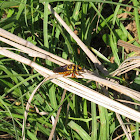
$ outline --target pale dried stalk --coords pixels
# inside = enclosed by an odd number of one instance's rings
[[[82,73],[83,77],[81,76],[77,76],[78,78],[82,78],[84,77],[86,79],[93,80],[100,83],[113,89],[126,95],[139,101],[140,101],[140,93],[136,91],[123,86],[112,82],[96,76],[92,74],[88,73],[83,73],[83,75]],[[9,51],[4,49],[5,48],[1,48],[0,52],[1,54],[16,60],[28,65],[32,67],[38,71],[39,69],[39,73],[43,75],[44,76],[45,74],[49,74],[50,75],[54,74],[51,70],[47,69],[44,70],[44,67],[41,66],[37,64],[36,63],[29,60],[28,59],[21,56],[13,53]],[[41,73],[42,71],[43,73],[43,74]]]
[[[58,110],[57,113],[53,126],[48,140],[52,140],[52,138],[54,134],[55,130],[59,117],[62,107],[62,105],[61,105]],[[65,97],[66,91],[65,89],[63,92],[63,94],[61,98],[60,104],[62,104],[63,101]]]
[[[116,116],[119,121],[120,124],[128,140],[132,140],[131,139],[124,124],[119,114],[117,113],[116,112]]]
[[[119,67],[119,68],[114,71],[112,75],[114,76],[117,75],[118,76],[127,72],[134,69],[135,68],[139,67],[140,65],[140,56],[136,56],[134,57],[130,57],[125,60]]]
[[[57,78],[56,74],[55,74],[50,70],[41,66],[30,60],[21,56],[9,51],[2,48],[0,48],[0,54],[4,55],[8,57],[16,60],[23,63],[28,65],[34,68],[42,74],[43,73],[45,73],[46,74],[42,76],[48,77],[48,75],[52,75],[49,77],[52,78],[51,81],[56,84],[67,90],[76,94],[88,100],[96,103],[109,109],[125,116],[133,120],[140,122],[140,113],[132,109],[109,98],[97,92],[82,85],[70,79],[63,77],[61,77]],[[80,77],[80,76],[78,77],[83,78],[82,76]],[[53,79],[56,78],[58,79]]]
[[[0,41],[4,42],[14,47],[19,49],[19,51],[22,50],[22,52],[26,53],[30,56],[33,57],[37,57],[45,59],[50,59],[47,57],[48,56],[44,54],[36,51],[28,48],[24,46],[21,45],[9,40],[2,37],[0,37]]]
[[[0,36],[4,36],[3,37],[13,41],[14,42],[16,42],[22,45],[26,48],[29,48],[36,51],[45,54],[43,55],[47,55],[47,59],[50,61],[55,63],[59,65],[71,64],[73,63],[60,57],[55,55],[40,48],[36,46],[30,42],[23,39],[5,30],[1,28],[0,29]],[[5,38],[4,42],[8,44],[8,42]],[[13,47],[17,47],[19,50],[18,44],[15,46]],[[28,53],[28,50],[27,52],[25,49],[25,53]],[[11,43],[10,45],[12,45]],[[22,51],[24,51],[23,49]],[[30,50],[29,52],[30,53]],[[32,55],[32,52],[31,53]]]
[[[140,48],[139,47],[129,43],[122,40],[118,40],[117,44],[120,46],[124,47],[126,50],[127,51],[132,51],[136,53],[136,54],[140,54]]]
[[[139,67],[140,65],[140,56],[134,56],[135,57],[130,57],[125,60],[119,67],[119,68],[112,73],[112,77],[113,76],[117,75],[118,76],[127,72],[134,69],[135,68]],[[138,55],[140,54],[140,48],[134,45],[129,43],[122,40],[118,40],[118,43],[116,43],[120,46],[124,47],[126,50],[127,51],[132,51],[136,53]]]
[[[26,46],[31,46],[30,49],[25,47],[21,45],[4,38],[0,37],[0,40],[8,44],[12,45],[17,48],[30,55],[31,56],[38,57],[42,58],[47,59],[58,64],[63,65],[62,61],[63,62],[65,63],[67,62],[72,63],[68,61],[63,59],[57,56],[57,57],[55,57],[56,56],[44,50],[39,48],[40,49],[37,49],[37,51],[35,51],[35,47],[36,48],[38,48],[38,47],[23,39],[21,39],[16,37],[17,41],[19,41],[20,40],[23,42],[20,44],[29,44]],[[87,73],[85,75],[84,73],[84,77],[87,79],[90,79],[98,82],[115,90],[133,98],[140,101],[140,99],[139,92],[137,92],[126,87],[119,85],[118,85],[115,83],[113,83],[109,81],[98,77]],[[0,34],[2,33],[2,35],[15,41],[16,41],[16,40],[13,39],[15,39],[15,35],[14,35],[2,29],[0,29],[1,33],[0,31]],[[16,56],[12,55],[14,56],[13,59],[16,59]],[[1,51],[3,50],[4,52],[4,50],[7,51],[3,48]],[[6,35],[3,35],[3,33],[6,33]],[[39,53],[38,50],[41,51]],[[59,58],[58,61],[57,60],[58,57]],[[25,62],[27,61],[23,61],[23,63]],[[31,49],[34,48],[34,50]],[[49,56],[47,55],[48,53],[49,55]],[[78,77],[81,78],[83,77]],[[56,58],[55,60],[54,58],[55,58]],[[27,65],[29,65],[28,63]],[[32,67],[34,67],[33,65]],[[11,36],[12,35],[12,38]],[[18,59],[17,60],[18,62]]]
[[[105,107],[106,108],[111,109],[109,110],[113,110],[113,111],[125,116],[128,115],[129,117],[130,119],[130,117],[136,120],[136,117],[138,122],[140,117],[140,115],[139,117],[140,113],[130,108],[115,101],[97,92],[86,87],[82,85],[79,85],[79,83],[76,83],[72,81],[69,82],[73,83],[72,85],[68,85],[68,84],[61,81],[61,83],[58,79],[60,79],[60,78],[56,79],[52,79],[51,81],[71,92],[88,100]],[[66,79],[65,77],[65,81],[71,79]],[[62,76],[61,79],[61,80],[64,80]],[[131,111],[133,110],[134,112],[132,113]]]
[[[46,80],[45,78],[34,90],[31,95],[27,103],[25,113],[24,111],[24,116],[22,130],[22,136],[23,140],[25,140],[25,127],[28,114],[28,113],[30,106],[32,100],[36,92],[40,87]]]
[[[96,76],[94,75],[88,74],[90,73],[84,73],[82,74],[85,78],[86,76],[86,79],[89,79],[97,82],[108,87],[117,91],[126,95],[139,101],[140,101],[140,92],[134,90],[118,84],[107,80]]]

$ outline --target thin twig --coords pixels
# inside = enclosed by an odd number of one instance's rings
[[[58,120],[62,107],[62,105],[61,105],[58,110],[57,113],[54,124],[52,129],[48,140],[52,140],[54,132],[55,132],[55,130]],[[66,92],[65,88],[61,99],[60,104],[62,103],[65,97]]]
[[[34,90],[31,95],[27,103],[25,113],[24,111],[24,116],[22,130],[22,134],[23,140],[25,140],[25,130],[26,122],[28,114],[28,113],[30,106],[32,100],[36,92],[44,82],[50,79],[51,79],[51,77],[47,77],[49,78],[46,78],[41,82],[39,84]]]
[[[116,113],[116,116],[124,132],[125,133],[128,140],[132,140],[131,139],[124,124],[120,116],[120,114]]]

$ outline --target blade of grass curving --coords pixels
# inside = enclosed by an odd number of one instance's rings
[[[38,89],[39,87],[40,89],[40,87],[46,80],[45,78],[34,90],[31,95],[27,103],[25,112],[24,113],[23,125],[22,130],[22,136],[23,140],[25,140],[25,127],[27,119],[28,113],[32,99],[33,99],[34,95]]]
[[[6,94],[10,93],[10,92],[21,85],[25,83],[25,87],[26,85],[26,83],[27,81],[32,79],[33,78],[37,77],[39,74],[39,73],[36,74],[29,77],[24,80],[23,80],[17,84],[5,93],[3,96],[6,96]]]
[[[90,140],[91,138],[83,128],[79,125],[73,121],[70,121],[68,124],[69,127],[77,132],[83,140]]]
[[[58,108],[57,107],[56,95],[55,92],[56,88],[54,84],[50,83],[49,82],[48,88],[49,86],[49,97],[51,104],[52,108],[54,109]]]

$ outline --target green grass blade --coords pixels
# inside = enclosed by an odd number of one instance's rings
[[[72,121],[71,120],[68,124],[69,127],[77,132],[83,140],[90,140],[91,138],[90,137],[84,129],[79,125]]]
[[[96,104],[95,103],[91,103],[91,107],[92,119],[92,129],[91,138],[92,140],[96,140],[97,138],[97,125],[96,112],[97,111],[96,108]]]

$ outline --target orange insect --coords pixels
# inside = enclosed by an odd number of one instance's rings
[[[53,72],[61,74],[65,74],[63,75],[66,76],[72,74],[72,78],[76,78],[76,75],[82,75],[78,72],[84,72],[84,70],[81,66],[73,64],[69,64],[71,65],[66,65],[58,67],[53,70]]]

